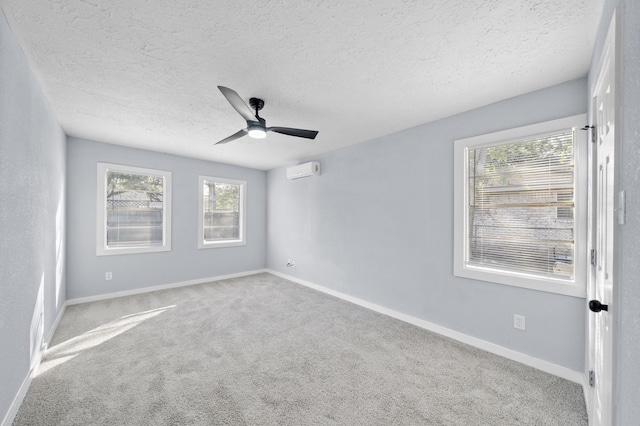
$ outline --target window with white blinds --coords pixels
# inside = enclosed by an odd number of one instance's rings
[[[128,166],[103,163],[97,163],[97,255],[115,255],[164,251],[171,251],[171,172]]]
[[[577,282],[577,276],[582,274],[584,254],[580,252],[585,238],[584,215],[579,210],[580,200],[578,164],[580,156],[579,141],[586,139],[575,125],[584,123],[578,116],[522,128],[456,141],[455,246],[455,275],[569,294],[582,294],[584,285]]]
[[[531,273],[536,275],[573,279],[574,273],[574,181],[573,131],[567,131],[537,138],[468,150],[468,254],[467,264]]]

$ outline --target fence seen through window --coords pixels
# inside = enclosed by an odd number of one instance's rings
[[[163,218],[164,178],[160,176],[124,172],[109,170],[106,177],[106,206],[107,248],[121,247],[154,246],[163,246]]]

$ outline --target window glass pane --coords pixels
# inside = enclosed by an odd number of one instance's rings
[[[240,240],[240,202],[241,184],[224,183],[204,180],[203,191],[203,237],[205,242],[225,241]]]
[[[106,205],[107,247],[111,248],[120,247],[159,246],[163,245],[163,220],[164,178],[160,176],[108,170],[106,178]]]
[[[468,243],[467,264],[510,271],[523,272],[540,276],[568,279],[574,279],[574,174],[573,131],[539,138],[469,150],[468,173]]]

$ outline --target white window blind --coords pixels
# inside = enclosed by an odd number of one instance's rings
[[[529,274],[538,276],[573,280],[575,273],[574,258],[575,254],[574,209],[574,139],[572,130],[560,133],[498,145],[486,146],[468,150],[467,215],[467,265]]]
[[[162,176],[107,170],[106,217],[107,243],[107,248],[124,247],[152,246],[163,244],[164,218],[163,206],[164,194],[164,180]]]
[[[171,250],[171,172],[121,165],[97,163],[97,255],[113,255],[167,251]]]

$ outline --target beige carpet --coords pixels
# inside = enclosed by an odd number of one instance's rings
[[[259,275],[68,307],[13,425],[588,425],[581,387],[575,384],[267,274]]]

